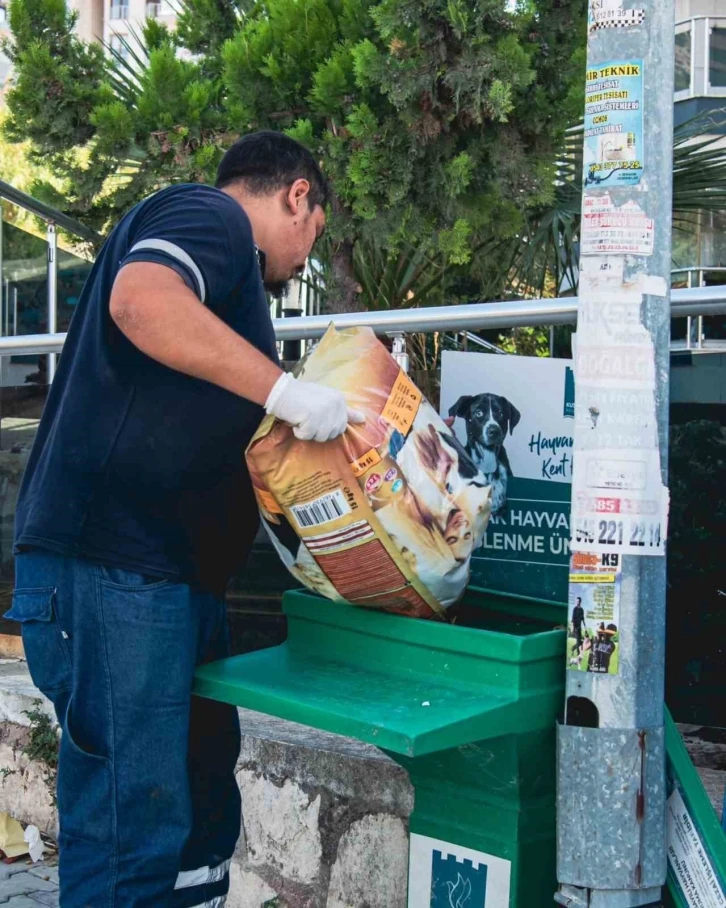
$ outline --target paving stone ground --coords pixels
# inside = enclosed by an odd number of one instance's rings
[[[22,861],[8,865],[0,864],[0,908],[59,908],[58,875],[55,858],[33,864]]]

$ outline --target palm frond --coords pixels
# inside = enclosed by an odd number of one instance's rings
[[[531,212],[527,217],[524,230],[512,242],[511,255],[505,261],[505,281],[510,292],[519,296],[543,296],[548,284],[556,295],[566,281],[573,290],[577,281],[583,162],[583,129],[581,125],[568,130],[557,165],[554,199],[550,205]],[[675,128],[673,158],[673,217],[676,228],[688,229],[699,212],[713,213],[726,211],[726,148],[722,147],[722,134],[726,121],[726,107],[699,116]]]
[[[148,68],[149,56],[143,37],[134,27],[130,26],[129,31],[131,40],[125,36],[118,36],[127,55],[122,53],[108,43],[103,43],[109,55],[109,70],[108,75],[110,83],[120,99],[127,103],[135,103],[142,91],[142,74]]]
[[[361,288],[361,302],[367,309],[392,309],[404,306],[420,306],[431,305],[433,296],[440,303],[445,273],[443,257],[431,251],[428,244],[403,244],[395,249],[384,249],[375,239],[357,241],[353,257],[354,275]]]

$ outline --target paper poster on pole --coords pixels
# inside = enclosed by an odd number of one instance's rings
[[[572,554],[569,582],[567,664],[568,670],[615,675],[619,670],[621,573],[619,554],[594,555],[576,552]]]
[[[601,29],[612,28],[626,28],[641,25],[645,20],[645,9],[623,8],[623,0],[590,0],[589,4],[588,27],[591,32]]]
[[[578,450],[572,499],[572,548],[584,552],[615,552],[638,555],[664,555],[669,499],[661,480],[659,451],[628,451],[623,449]]]
[[[640,319],[644,291],[660,289],[649,279],[625,284],[622,277],[622,262],[619,269],[607,257],[584,258],[580,284],[579,321],[589,329],[578,340],[574,366],[577,385],[575,466],[573,472],[572,517],[572,545],[573,551],[643,555],[664,555],[667,529],[668,491],[662,480],[655,393],[656,383],[656,362],[652,338]]]
[[[472,582],[480,586],[557,602],[566,602],[569,570],[570,498],[573,464],[575,392],[572,365],[570,360],[474,353],[444,352],[442,360],[441,412],[444,417],[454,416],[453,430],[467,447],[493,488],[493,512],[482,547],[472,558]]]
[[[641,208],[634,202],[630,201],[619,207],[615,205],[608,192],[584,197],[581,230],[581,255],[622,255],[627,254],[649,256],[653,254],[655,226],[653,219],[647,217]]]
[[[633,185],[639,183],[644,169],[643,124],[643,69],[642,60],[609,62],[587,70],[584,133],[584,186],[608,188],[612,186]]]

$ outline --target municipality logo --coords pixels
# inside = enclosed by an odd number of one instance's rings
[[[432,880],[430,908],[486,908],[487,864],[476,864],[469,860],[459,860],[453,855],[442,856],[441,851],[433,850],[432,855]]]
[[[563,416],[567,418],[574,418],[575,414],[575,388],[574,373],[572,368],[568,366],[565,371],[564,393],[563,412]]]

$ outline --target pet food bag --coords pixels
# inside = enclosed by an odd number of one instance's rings
[[[471,553],[481,545],[491,509],[491,490],[462,445],[369,328],[337,330],[332,326],[319,344],[297,368],[296,377],[336,388],[344,393],[349,405],[365,414],[365,424],[350,426],[341,438],[323,444],[297,440],[289,426],[267,416],[248,448],[247,460],[261,514],[272,541],[286,566],[302,584],[326,597],[416,617],[439,618],[460,598],[469,580]]]

